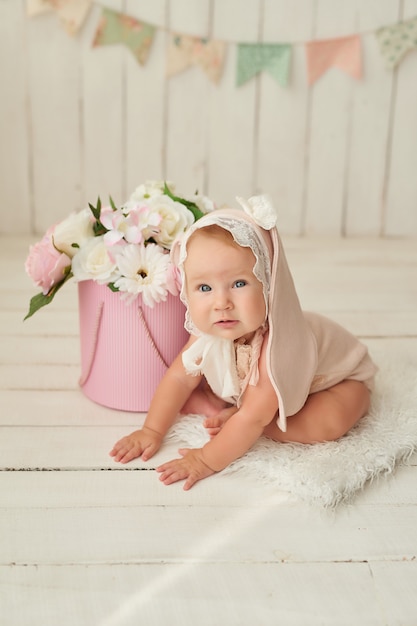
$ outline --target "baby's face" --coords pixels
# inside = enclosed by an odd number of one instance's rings
[[[249,341],[255,332],[265,322],[266,310],[262,285],[253,272],[255,258],[250,248],[236,246],[220,238],[211,236],[202,230],[195,233],[190,240],[187,247],[187,256],[184,266],[188,305],[191,318],[197,329],[203,333],[233,340],[243,337]]]

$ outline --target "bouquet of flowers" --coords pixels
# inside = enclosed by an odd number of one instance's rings
[[[169,293],[177,295],[179,291],[178,276],[175,269],[170,262],[169,251],[176,236],[190,227],[192,223],[214,208],[213,202],[207,197],[194,194],[190,200],[174,195],[174,185],[159,181],[147,181],[136,189],[127,202],[118,209],[110,197],[108,206],[102,206],[99,197],[96,204],[72,214],[61,222],[49,228],[41,241],[32,246],[25,264],[26,272],[42,291],[31,299],[26,319],[42,307],[50,303],[59,289],[72,277],[76,281],[91,280],[109,287],[129,303],[141,295],[144,304],[150,307],[166,299]]]

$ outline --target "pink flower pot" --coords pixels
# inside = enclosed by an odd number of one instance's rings
[[[108,287],[99,285],[93,281],[81,281],[78,285],[81,351],[81,371],[80,386],[87,397],[101,405],[122,410],[143,412],[147,411],[156,388],[168,367],[180,351],[188,339],[188,334],[183,327],[185,309],[179,298],[169,295],[167,301],[157,304],[152,309],[143,304],[140,296],[130,306],[120,299],[120,295],[111,291]]]

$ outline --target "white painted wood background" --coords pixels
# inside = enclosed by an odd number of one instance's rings
[[[27,19],[24,0],[0,0],[0,168],[1,210],[0,233],[39,233],[68,213],[110,193],[117,202],[124,201],[138,183],[148,178],[165,178],[175,181],[180,192],[204,191],[220,202],[234,202],[234,196],[269,191],[279,208],[281,232],[294,235],[319,234],[388,236],[417,234],[417,51],[410,52],[394,72],[386,69],[375,38],[376,29],[417,15],[417,0],[244,0],[103,0],[99,3],[159,26],[147,64],[142,68],[124,46],[91,47],[101,8],[96,3],[81,33],[74,40],[61,29],[54,13]],[[167,80],[165,76],[166,49],[170,30],[229,41],[223,78],[217,87],[197,68]],[[307,84],[304,42],[314,39],[337,37],[355,33],[362,33],[364,78],[357,82],[337,69],[331,70],[310,88]],[[266,72],[239,88],[235,86],[237,41],[294,42],[289,87],[281,88]]]

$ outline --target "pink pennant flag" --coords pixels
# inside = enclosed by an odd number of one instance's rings
[[[324,73],[333,66],[337,67],[349,74],[356,79],[362,78],[362,65],[361,44],[360,37],[356,35],[346,37],[326,40],[314,41],[306,43],[306,53],[308,77],[308,82],[310,86]]]

